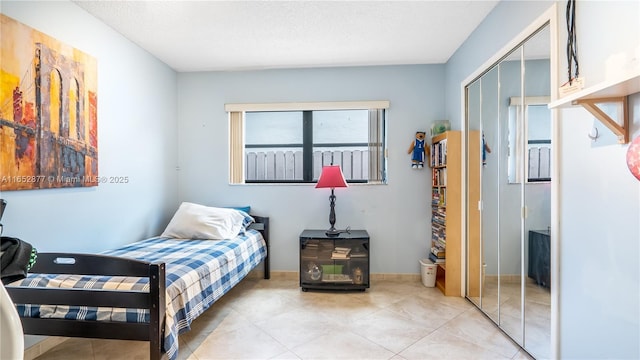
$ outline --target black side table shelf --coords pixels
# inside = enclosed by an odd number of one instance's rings
[[[356,290],[365,291],[369,286],[370,263],[369,258],[369,234],[364,230],[352,230],[347,233],[341,233],[337,236],[327,236],[324,230],[304,230],[300,235],[300,285],[303,291],[310,289],[339,290]]]

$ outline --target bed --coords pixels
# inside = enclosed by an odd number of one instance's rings
[[[178,239],[161,236],[137,242],[99,254],[38,253],[37,262],[26,278],[6,286],[20,316],[25,334],[40,335],[149,341],[151,359],[160,359],[165,352],[169,359],[176,359],[178,352],[178,335],[189,330],[192,321],[243,279],[253,269],[263,262],[265,280],[270,278],[268,250],[269,244],[269,218],[252,215],[253,223],[249,224],[234,238],[214,241],[194,238]]]

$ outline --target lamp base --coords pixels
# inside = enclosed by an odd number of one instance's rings
[[[334,236],[339,236],[342,231],[333,228],[328,230],[325,233],[326,235],[331,237]]]
[[[335,212],[335,203],[336,197],[334,193],[334,188],[331,188],[330,203],[330,213],[329,217],[330,227],[325,233],[327,236],[332,237],[340,235],[340,231],[335,228],[336,217]]]

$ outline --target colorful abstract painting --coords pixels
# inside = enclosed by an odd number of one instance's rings
[[[1,26],[0,71],[0,191],[98,186],[97,81],[97,63],[95,58],[0,13]]]

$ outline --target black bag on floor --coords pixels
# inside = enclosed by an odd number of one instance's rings
[[[28,243],[17,238],[1,236],[0,245],[0,276],[3,284],[7,284],[19,280],[24,279],[27,275],[28,270],[32,267],[35,262],[36,254],[36,250]]]

